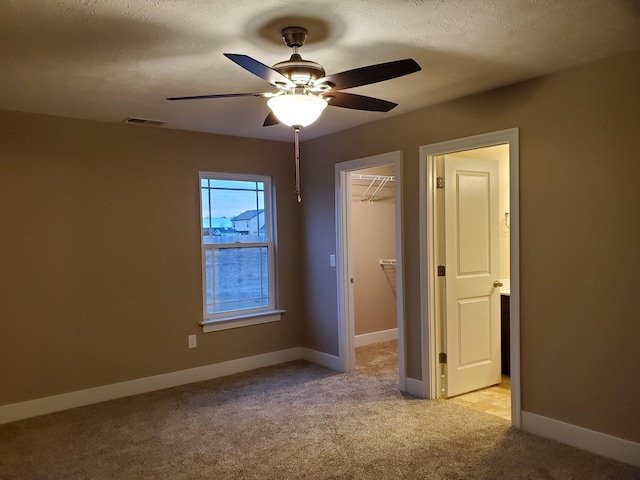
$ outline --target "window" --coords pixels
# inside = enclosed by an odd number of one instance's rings
[[[276,310],[274,262],[274,236],[270,177],[238,174],[200,173],[204,315],[203,325],[205,332],[278,320],[280,311]]]

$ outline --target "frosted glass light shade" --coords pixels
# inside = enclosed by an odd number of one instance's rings
[[[269,107],[280,121],[284,124],[293,127],[304,127],[312,123],[317,120],[324,109],[327,105],[327,101],[320,97],[314,95],[296,94],[285,94],[270,98],[267,103]]]

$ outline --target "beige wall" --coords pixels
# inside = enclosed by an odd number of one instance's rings
[[[293,192],[293,161],[289,144],[192,133],[153,128],[0,112],[0,332],[0,405],[165,373],[298,346],[302,304],[297,287],[301,282],[299,230],[301,213]],[[245,172],[271,175],[277,190],[279,247],[288,254],[278,259],[281,306],[287,310],[281,322],[203,334],[198,323],[202,317],[198,174],[199,170]],[[187,335],[197,334],[198,348],[187,349]]]
[[[305,256],[306,272],[315,272],[306,279],[307,314],[303,345],[337,355],[336,276],[324,260],[335,248],[334,163],[399,150],[403,153],[403,217],[407,369],[409,377],[421,379],[418,182],[419,146],[515,127],[520,129],[520,198],[521,362],[523,410],[635,441],[640,441],[640,356],[637,351],[640,337],[640,299],[637,276],[640,266],[640,193],[639,130],[640,93],[640,50],[552,75],[380,121],[306,143],[303,176],[306,247]]]
[[[0,405],[303,345],[329,354],[338,354],[336,275],[327,258],[335,249],[335,163],[397,150],[403,153],[403,218],[407,367],[410,378],[421,378],[419,257],[418,152],[419,146],[514,127],[520,128],[520,155],[522,407],[526,411],[640,442],[640,357],[638,353],[640,299],[637,277],[640,266],[640,213],[638,112],[640,108],[640,50],[545,77],[406,114],[305,143],[303,163],[303,203],[300,207],[291,193],[292,164],[290,144],[4,112],[0,116]],[[277,187],[279,247],[285,253],[278,261],[281,303],[288,311],[282,322],[207,334],[200,333],[201,297],[197,174],[200,169],[271,174]],[[198,349],[187,350],[188,334],[198,334]]]
[[[395,218],[394,183],[390,182],[379,193],[372,202],[361,201],[371,182],[353,180],[352,185],[350,236],[352,242],[351,251],[353,257],[354,293],[354,317],[355,334],[359,335],[396,328],[397,324],[395,285],[395,266],[380,266],[379,259],[395,259]],[[373,175],[393,175],[393,166],[386,168],[376,168],[360,170],[354,173]]]

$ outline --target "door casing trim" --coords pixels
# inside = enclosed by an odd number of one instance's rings
[[[434,209],[435,187],[435,157],[463,151],[503,144],[509,144],[510,186],[510,270],[511,282],[510,317],[511,391],[512,425],[520,429],[521,423],[520,341],[519,216],[519,133],[517,128],[510,129],[421,146],[419,156],[419,191],[420,211],[419,215],[420,243],[420,278],[421,292],[427,292],[421,296],[422,385],[425,398],[440,398],[438,363],[439,331],[435,306],[436,291],[435,284],[435,213]]]

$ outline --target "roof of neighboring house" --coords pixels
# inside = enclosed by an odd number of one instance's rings
[[[258,215],[263,213],[265,209],[262,209],[258,210],[248,210],[235,217],[234,217],[230,220],[235,221],[250,220]]]

